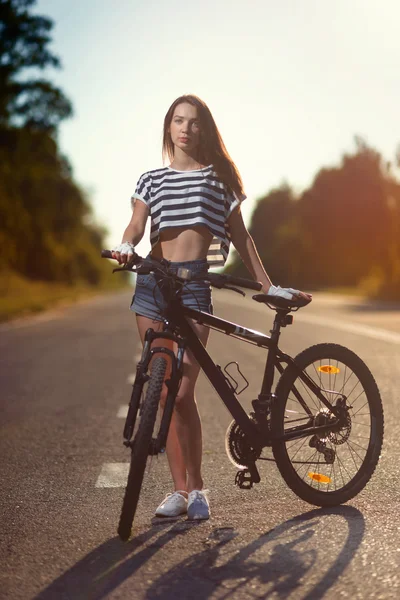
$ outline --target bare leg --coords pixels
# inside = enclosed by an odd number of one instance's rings
[[[203,481],[201,473],[202,451],[202,434],[201,423],[195,398],[194,390],[200,368],[197,362],[190,351],[186,351],[184,361],[184,369],[182,381],[176,400],[175,409],[175,415],[176,431],[180,444],[188,476],[187,483],[187,491],[190,492],[195,489],[203,489]],[[203,344],[206,345],[209,333],[209,328],[193,323],[192,325]]]
[[[181,384],[176,401],[174,413],[171,422],[167,443],[167,455],[175,489],[189,492],[195,489],[202,489],[203,481],[201,473],[202,451],[202,436],[201,423],[195,398],[194,390],[200,368],[190,351],[186,351],[184,359],[184,370]],[[138,330],[143,344],[145,332],[150,327],[157,330],[161,328],[161,324],[145,317],[137,315]],[[203,344],[208,344],[209,328],[193,323],[192,325]]]
[[[176,425],[176,417],[175,410],[172,416],[167,440],[166,451],[170,469],[174,484],[174,491],[187,492],[187,472],[181,445],[178,435]]]

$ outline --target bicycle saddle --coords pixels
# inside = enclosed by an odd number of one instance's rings
[[[265,294],[258,294],[252,296],[253,300],[262,303],[272,306],[278,309],[283,309],[288,311],[297,309],[305,306],[312,301],[303,297],[292,300],[288,300],[278,296],[272,296]]]

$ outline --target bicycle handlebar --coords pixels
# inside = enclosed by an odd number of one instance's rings
[[[204,280],[209,281],[211,285],[220,288],[224,287],[226,285],[230,285],[237,286],[257,291],[262,290],[262,284],[258,282],[249,279],[231,276],[229,275],[214,273],[206,273],[208,274],[199,276],[198,278]],[[166,268],[159,263],[155,265],[155,261],[142,258],[135,252],[133,252],[133,256],[130,263],[133,266],[142,261],[148,264],[153,263],[157,270],[165,272]],[[111,250],[101,250],[101,258],[113,258]]]
[[[220,286],[220,283],[230,285],[237,286],[257,291],[260,291],[262,288],[262,284],[256,281],[238,277],[228,275],[213,273],[208,273],[206,279],[209,280],[212,285],[214,284],[216,287]]]

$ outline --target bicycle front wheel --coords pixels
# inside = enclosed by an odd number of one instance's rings
[[[129,539],[142,485],[146,464],[149,453],[155,423],[167,365],[167,360],[163,357],[159,356],[153,360],[150,378],[143,406],[141,409],[141,416],[137,432],[133,440],[130,466],[121,513],[118,531],[119,536],[124,542]]]
[[[371,478],[380,456],[384,429],[382,404],[378,388],[369,369],[358,356],[346,348],[336,344],[318,344],[305,350],[295,358],[295,362],[314,382],[321,390],[323,395],[332,405],[341,407],[343,418],[340,427],[334,425],[336,418],[300,378],[295,368],[288,366],[278,383],[276,391],[277,398],[272,413],[272,429],[278,438],[302,425],[311,427],[328,426],[332,423],[332,428],[320,433],[288,440],[276,440],[273,444],[273,454],[282,477],[295,494],[311,504],[319,506],[334,506],[344,503],[360,492]]]

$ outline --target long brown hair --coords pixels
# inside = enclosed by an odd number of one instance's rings
[[[210,110],[206,104],[199,97],[190,94],[181,96],[174,101],[168,110],[164,119],[163,142],[163,157],[167,156],[172,161],[174,157],[174,147],[169,130],[175,109],[180,103],[188,103],[197,108],[199,123],[200,121],[200,139],[198,161],[201,164],[207,165],[212,164],[215,171],[222,182],[226,184],[228,188],[239,196],[243,195],[243,184],[239,171],[228,153]]]

